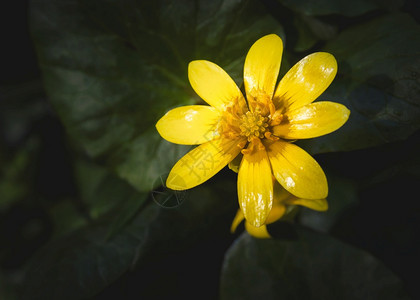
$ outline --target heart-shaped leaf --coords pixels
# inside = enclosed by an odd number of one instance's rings
[[[319,99],[344,103],[350,110],[351,114],[348,122],[339,130],[329,135],[314,139],[301,141],[301,145],[312,153],[343,151],[365,148],[395,141],[403,140],[420,128],[420,84],[418,80],[420,65],[420,27],[409,15],[399,14],[391,14],[371,21],[365,24],[353,27],[341,33],[338,37],[327,44],[324,50],[331,53],[337,58],[339,68],[338,75],[332,84]]]
[[[242,78],[242,67],[244,56],[254,41],[268,33],[282,34],[280,25],[270,16],[259,1],[232,1],[228,0],[210,1],[181,0],[137,1],[94,0],[86,1],[56,1],[42,0],[32,2],[31,27],[48,95],[55,108],[74,140],[81,144],[90,156],[107,161],[121,177],[127,180],[140,191],[149,191],[158,177],[167,172],[187,149],[166,142],[157,133],[154,127],[157,120],[173,107],[200,101],[188,83],[186,71],[189,62],[195,59],[208,59],[220,65],[237,80]]]
[[[347,245],[332,238],[303,229],[293,227],[288,229],[295,231],[296,237],[292,240],[280,240],[276,239],[264,240],[256,239],[244,233],[230,249],[226,254],[221,281],[221,299],[254,299],[258,298],[273,299],[407,299],[400,280],[379,261],[367,253]]]
[[[218,237],[229,234],[228,229],[230,220],[236,207],[235,199],[236,193],[233,182],[229,180],[224,184],[211,183],[207,186],[201,186],[185,192],[184,198],[177,208],[163,208],[149,198],[150,203],[127,225],[122,229],[110,235],[108,219],[102,219],[100,223],[74,231],[69,234],[56,238],[39,251],[33,258],[27,272],[24,284],[23,299],[85,299],[95,295],[116,280],[125,273],[136,268],[141,269],[151,258],[159,254],[163,256],[169,253],[175,254],[196,244],[199,239],[204,240],[216,232]]]

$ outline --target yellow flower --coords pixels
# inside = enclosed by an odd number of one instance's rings
[[[246,57],[244,68],[244,84],[247,100],[230,76],[216,64],[203,60],[192,61],[188,68],[188,76],[192,87],[199,96],[211,106],[195,105],[180,107],[171,110],[159,120],[156,126],[161,136],[170,142],[187,145],[199,145],[179,160],[172,169],[167,180],[167,187],[176,190],[183,190],[195,187],[209,179],[242,153],[238,176],[238,195],[240,207],[247,221],[254,227],[260,227],[265,223],[273,205],[274,197],[272,175],[289,192],[299,198],[306,199],[324,199],[328,193],[328,187],[325,175],[318,163],[306,152],[294,144],[293,140],[317,137],[335,131],[347,121],[350,112],[345,106],[328,101],[312,103],[331,83],[336,74],[337,62],[331,54],[320,52],[309,55],[294,65],[281,80],[276,88],[283,47],[282,41],[275,33],[263,37],[253,44]]]
[[[257,238],[271,238],[266,225],[273,223],[285,216],[295,215],[291,212],[295,212],[296,205],[304,206],[317,211],[326,211],[328,208],[328,202],[324,199],[304,199],[296,197],[288,192],[273,178],[273,185],[274,189],[273,194],[273,206],[265,222],[265,224],[259,227],[255,227],[247,221],[245,221],[245,228],[249,234]],[[231,232],[234,233],[238,225],[244,220],[244,216],[241,210],[239,209],[231,225]]]

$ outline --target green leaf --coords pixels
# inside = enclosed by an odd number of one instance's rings
[[[140,206],[144,201],[148,193],[139,193],[123,180],[111,172],[106,168],[97,164],[80,159],[77,159],[75,166],[75,174],[77,186],[80,194],[81,199],[87,207],[90,218],[97,219],[107,214],[111,211],[117,211],[128,202],[132,202],[136,199]]]
[[[317,38],[309,26],[306,24],[304,19],[299,17],[295,17],[293,22],[295,27],[297,31],[297,41],[294,50],[298,52],[302,52],[307,50],[314,46],[317,42],[318,40]]]
[[[77,159],[75,164],[76,178],[77,185],[81,198],[87,209],[89,216],[93,221],[105,217],[109,218],[109,234],[112,235],[126,225],[134,215],[138,212],[140,208],[146,201],[149,193],[143,192],[139,192],[133,188],[126,182],[104,167],[81,159]]]
[[[147,227],[150,221],[155,217],[157,212],[155,208],[151,207],[144,210],[139,218],[126,230],[110,239],[106,239],[107,233],[106,227],[98,226],[75,232],[61,239],[55,240],[35,256],[26,275],[22,299],[83,299],[91,297],[126,272],[133,263],[137,247],[141,246],[144,242]]]
[[[297,15],[294,19],[294,25],[297,31],[297,35],[298,39],[294,48],[296,51],[301,52],[306,51],[312,47],[320,40],[330,40],[334,38],[337,34],[337,27],[322,21],[314,17],[303,15]]]
[[[337,174],[331,173],[325,170],[327,175],[329,188],[329,194],[327,199],[329,207],[327,211],[323,212],[314,211],[305,207],[302,207],[299,218],[300,224],[313,229],[319,232],[329,232],[344,213],[359,204],[358,194],[359,188],[355,181],[341,176]]]
[[[56,1],[42,0],[31,2],[31,28],[44,78],[46,89],[51,101],[70,134],[91,156],[105,161],[114,168],[119,175],[141,191],[149,191],[157,178],[168,170],[188,148],[169,144],[159,137],[154,127],[158,119],[171,108],[200,101],[188,83],[186,71],[189,61],[196,59],[208,59],[220,65],[237,80],[242,78],[242,67],[245,54],[254,41],[265,34],[272,33],[282,34],[280,25],[269,15],[258,1],[239,0],[197,1],[190,0],[130,1],[95,0],[85,1]]]
[[[259,298],[272,299],[407,299],[400,280],[379,261],[369,254],[326,236],[297,227],[288,229],[296,231],[296,240],[280,240],[274,239],[264,240],[256,239],[244,233],[228,251],[226,255],[222,271],[221,284],[221,299],[255,299]]]
[[[49,214],[51,218],[53,225],[53,238],[61,236],[69,233],[76,230],[84,227],[88,224],[88,220],[81,212],[77,210],[75,203],[70,199],[66,199],[57,203],[50,209]]]
[[[420,128],[420,84],[418,80],[420,65],[420,27],[409,15],[399,14],[391,14],[354,27],[342,32],[337,38],[328,43],[324,50],[331,53],[337,58],[339,68],[338,75],[332,84],[320,98],[320,100],[328,100],[342,103],[351,110],[349,121],[337,131],[326,136],[300,142],[303,148],[307,149],[312,153],[343,151],[365,148],[405,139]]]
[[[33,257],[24,285],[23,299],[85,299],[93,296],[124,274],[135,268],[140,268],[149,261],[150,257],[170,252],[175,253],[195,244],[199,238],[206,238],[211,234],[222,231],[228,234],[230,223],[221,224],[221,220],[225,220],[227,215],[231,215],[237,205],[234,200],[236,195],[233,182],[229,180],[222,184],[212,183],[210,187],[202,186],[185,192],[185,199],[177,208],[165,209],[153,202],[147,206],[123,229],[110,236],[106,219],[101,223],[91,226],[54,240]]]
[[[30,194],[32,178],[34,174],[33,169],[33,162],[37,156],[40,146],[39,140],[34,137],[28,139],[22,147],[14,155],[10,161],[4,161],[0,175],[0,211],[5,210],[14,204],[28,196]]]
[[[283,5],[295,11],[308,15],[314,15],[318,16],[321,15],[338,14],[351,17],[363,14],[376,9],[381,9],[394,10],[400,8],[403,4],[405,0],[387,0],[383,1],[377,0],[355,0],[351,1],[341,0],[334,0],[336,1],[326,0],[311,1],[303,0],[276,0]]]

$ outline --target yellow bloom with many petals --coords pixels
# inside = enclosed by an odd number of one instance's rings
[[[324,172],[315,160],[306,152],[294,144],[293,140],[317,137],[335,131],[347,121],[350,111],[341,104],[325,101],[312,103],[331,83],[337,73],[337,64],[335,58],[329,53],[320,52],[309,55],[292,67],[276,86],[283,48],[282,40],[274,33],[263,37],[253,44],[246,57],[244,68],[244,82],[246,98],[228,74],[216,64],[203,60],[192,61],[188,68],[188,76],[192,87],[199,96],[211,106],[194,105],[175,108],[162,117],[156,125],[157,129],[161,136],[170,142],[187,145],[199,145],[179,160],[172,169],[167,180],[167,187],[176,190],[183,190],[195,187],[213,176],[239,155],[243,155],[239,166],[238,177],[238,195],[240,208],[247,221],[254,227],[259,227],[265,224],[273,206],[274,196],[274,187],[272,177],[288,192],[301,199],[324,199],[328,193],[328,186]]]
[[[326,199],[304,199],[296,197],[288,192],[273,178],[273,184],[274,188],[273,193],[273,206],[263,226],[257,227],[254,226],[247,221],[245,221],[245,230],[251,235],[257,238],[271,238],[266,226],[277,221],[285,216],[290,218],[296,211],[296,205],[304,206],[313,210],[320,211],[326,211],[328,208],[328,203]],[[244,220],[243,212],[239,209],[231,225],[231,232],[234,233],[239,224]]]

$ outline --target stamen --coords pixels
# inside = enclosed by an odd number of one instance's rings
[[[247,142],[246,140],[243,141],[237,144],[237,147],[241,148],[240,149],[244,148]]]
[[[253,89],[247,96],[249,107],[251,112],[260,114],[261,115],[265,117],[268,117],[270,113],[270,109],[269,106],[272,102],[269,95],[267,95],[264,91],[260,90],[257,90]]]
[[[274,141],[279,140],[279,138],[271,133],[272,127],[285,122],[287,118],[278,110],[277,110],[272,100],[264,91],[258,90],[257,91],[253,90],[248,96],[248,107],[243,98],[234,98],[231,103],[224,108],[223,116],[219,122],[217,131],[225,138],[232,139],[245,138],[243,142],[239,142],[237,146],[242,149],[243,153],[248,153],[248,149],[243,149],[248,142],[255,141],[253,146],[247,146],[253,149],[259,144],[258,148],[265,148],[260,140],[264,139]]]
[[[279,125],[283,120],[284,116],[280,111],[276,111],[271,115],[270,126],[274,126]]]
[[[241,121],[239,127],[241,131],[241,135],[245,137],[250,141],[252,137],[263,138],[268,126],[268,118],[266,117],[261,116],[260,114],[256,112],[252,112],[248,111],[246,114],[241,117]]]
[[[270,132],[267,132],[263,135],[268,139],[274,141],[280,140],[279,139],[279,137],[275,136]]]
[[[265,150],[265,147],[259,138],[255,137],[252,137],[248,146],[247,149],[240,150],[243,155],[250,154],[256,151],[260,151]]]

